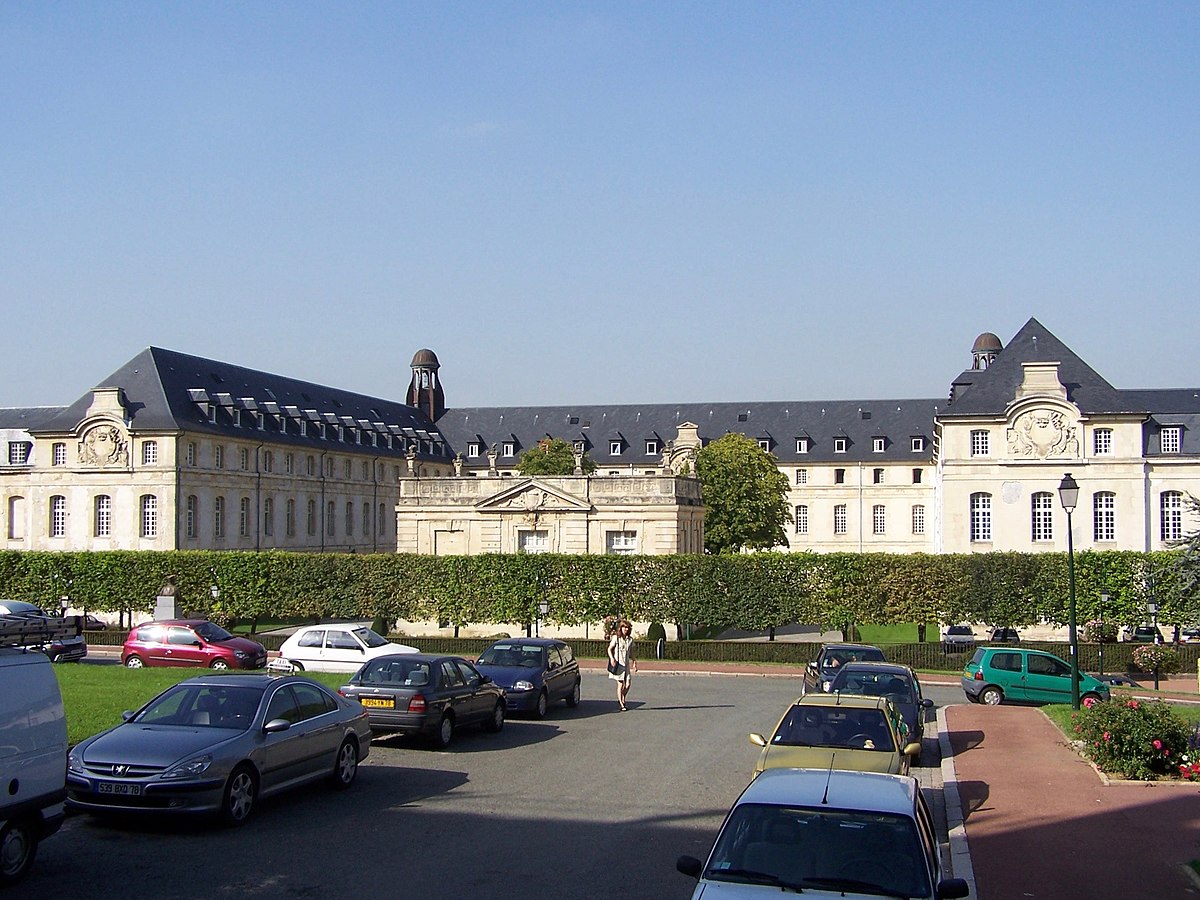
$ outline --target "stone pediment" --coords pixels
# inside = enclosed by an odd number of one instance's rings
[[[536,479],[528,479],[507,487],[475,505],[480,512],[511,513],[574,512],[586,513],[590,511],[591,505],[581,498],[561,489]]]
[[[1080,430],[1078,412],[1072,407],[1045,401],[1025,404],[1010,410],[1007,432],[1008,451],[1011,457],[1044,459],[1057,458],[1078,458],[1080,450],[1079,434]]]

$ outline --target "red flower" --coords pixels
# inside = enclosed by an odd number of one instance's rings
[[[1153,745],[1156,750],[1161,750],[1163,746],[1161,740],[1157,739],[1153,740]]]

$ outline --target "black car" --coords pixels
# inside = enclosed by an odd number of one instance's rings
[[[478,724],[490,732],[498,732],[503,728],[507,703],[505,691],[462,657],[407,653],[384,655],[367,661],[339,691],[342,696],[358,701],[367,711],[371,728],[377,732],[390,732],[430,737],[438,747],[448,747],[457,729]]]
[[[908,740],[919,743],[923,739],[925,711],[934,707],[933,701],[923,697],[919,680],[911,668],[902,664],[871,662],[853,662],[841,666],[830,685],[830,692],[874,697],[883,696],[889,698],[901,715],[908,730]]]
[[[24,601],[1,599],[0,604],[0,615],[26,620],[35,623],[43,623],[63,626],[56,630],[62,634],[49,640],[39,640],[29,644],[29,649],[41,650],[54,662],[77,661],[87,656],[88,647],[82,635],[82,621],[77,617],[62,618],[50,614],[40,607]],[[74,634],[67,633],[73,630]]]
[[[992,630],[989,639],[990,642],[997,643],[1019,643],[1020,639],[1018,631],[1010,627],[997,627]]]
[[[869,661],[884,662],[886,657],[879,648],[871,645],[848,643],[831,643],[823,646],[817,658],[806,666],[803,677],[803,689],[805,693],[812,691],[828,691],[828,685],[836,675],[840,666],[852,662]]]
[[[478,670],[506,690],[508,711],[532,713],[537,719],[545,716],[549,704],[562,700],[570,707],[575,708],[580,701],[581,681],[579,666],[571,647],[561,640],[545,638],[513,638],[498,641],[484,651],[477,660]]]

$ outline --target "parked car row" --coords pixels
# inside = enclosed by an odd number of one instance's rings
[[[910,667],[887,663],[880,648],[859,644],[826,644],[805,673],[805,693],[786,710],[769,738],[753,732],[750,742],[762,748],[751,781],[726,816],[706,861],[685,854],[676,861],[677,870],[698,880],[692,900],[712,896],[735,898],[778,896],[780,891],[821,896],[960,898],[970,893],[965,880],[943,877],[932,817],[915,779],[907,774],[912,760],[919,757],[924,715],[933,703],[922,697],[919,681]]]

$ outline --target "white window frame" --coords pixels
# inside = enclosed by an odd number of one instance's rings
[[[848,533],[848,511],[847,504],[836,504],[833,509],[833,533],[836,535],[844,535]]]
[[[146,440],[142,442],[142,465],[156,465],[158,462],[158,445],[156,440]]]
[[[511,441],[504,441],[501,446],[501,454],[503,457],[510,458],[515,456],[515,442]]]
[[[197,534],[197,515],[198,499],[196,495],[190,495],[186,498],[185,505],[185,537],[191,539],[195,539]]]
[[[923,452],[925,448],[924,437],[913,436],[910,445],[911,452]]]
[[[1099,456],[1112,455],[1113,428],[1096,428],[1093,433],[1093,454]]]
[[[765,452],[769,453],[771,449],[770,444],[770,440],[761,438],[757,440],[758,446]]]
[[[915,535],[924,535],[925,531],[925,508],[924,504],[914,504],[912,507],[912,514],[911,519],[912,533]]]
[[[1174,425],[1172,426],[1165,426],[1161,429],[1160,438],[1160,451],[1165,454],[1177,454],[1181,452],[1182,426]]]
[[[886,444],[886,439],[882,437],[875,437],[873,440],[873,452],[877,453],[881,453],[885,452]]]
[[[609,453],[610,456],[618,456],[622,455],[623,449],[623,443],[619,440],[611,440],[609,443],[610,448]]]
[[[214,538],[223,538],[225,535],[225,496],[215,496],[213,503],[213,532]]]
[[[645,455],[650,456],[658,455],[660,451],[659,441],[656,439],[647,439],[645,442]]]
[[[481,454],[481,446],[479,442],[468,442],[466,450],[466,454],[467,458],[478,458]]]
[[[886,509],[884,504],[874,504],[872,510],[872,516],[873,534],[877,536],[881,536],[886,534]]]
[[[1096,543],[1110,543],[1116,541],[1115,526],[1115,493],[1110,491],[1098,491],[1093,496],[1093,538]]]
[[[804,485],[808,483],[808,470],[805,468],[797,468],[795,471],[795,485]]]
[[[807,454],[810,450],[811,440],[807,437],[801,437],[796,439],[796,450],[797,454]]]
[[[606,553],[614,555],[635,555],[638,551],[637,531],[622,530],[606,532]]]
[[[990,432],[986,429],[973,429],[970,433],[970,457],[985,457],[990,455]]]
[[[1165,543],[1180,541],[1183,537],[1183,512],[1184,508],[1182,491],[1163,491],[1160,495],[1160,540]]]
[[[518,533],[518,553],[539,554],[549,552],[549,531],[544,529],[521,529]]]
[[[969,500],[970,508],[969,529],[969,539],[971,543],[990,543],[992,539],[992,494],[985,492],[971,493]]]
[[[94,502],[94,537],[110,537],[112,532],[112,499],[110,495],[96,495]]]
[[[62,495],[55,495],[50,497],[49,508],[49,538],[62,538],[66,536],[66,498]]]
[[[1053,495],[1049,492],[1036,492],[1031,495],[1031,539],[1034,543],[1049,542],[1054,540],[1053,515],[1054,508]]]
[[[809,526],[808,515],[808,506],[804,504],[795,505],[794,512],[794,525],[796,534],[807,534]]]
[[[844,437],[834,437],[833,446],[834,453],[846,453],[848,448],[848,438]]]
[[[141,496],[139,504],[140,510],[140,537],[147,539],[158,538],[158,497],[153,494],[146,494]]]
[[[67,447],[65,442],[55,442],[52,446],[52,466],[64,466],[66,462]]]

